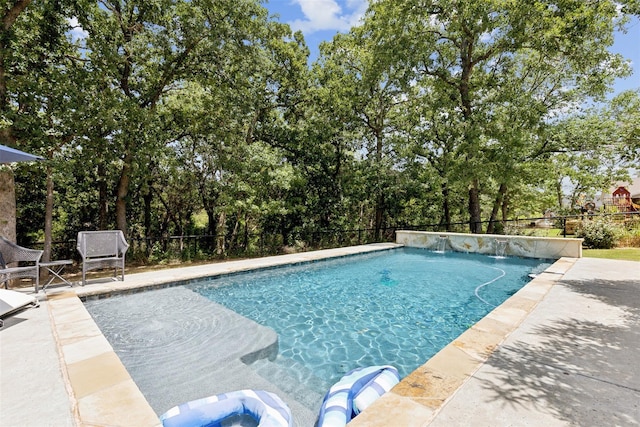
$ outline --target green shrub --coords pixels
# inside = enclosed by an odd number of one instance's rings
[[[576,237],[584,239],[584,244],[590,248],[595,249],[611,249],[616,245],[620,234],[620,229],[609,220],[606,219],[584,220],[576,232]]]
[[[151,247],[149,255],[148,260],[151,264],[161,264],[165,262],[169,259],[169,255],[163,249],[161,242],[154,242]]]
[[[640,247],[640,215],[637,215],[633,218],[631,218],[624,221],[623,231],[620,237],[620,246],[627,247]]]

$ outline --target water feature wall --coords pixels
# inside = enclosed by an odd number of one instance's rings
[[[401,230],[396,232],[396,243],[411,247],[417,247],[437,250],[446,235],[447,250],[462,252],[482,253],[489,255],[495,255],[497,242],[505,242],[500,244],[504,249],[504,256],[515,256],[536,258],[557,259],[564,257],[582,258],[582,239],[501,235],[452,233],[413,231],[405,231]]]

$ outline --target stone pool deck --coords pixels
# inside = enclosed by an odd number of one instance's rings
[[[353,421],[351,426],[540,425],[550,426],[577,425],[640,425],[640,262],[563,258],[431,359]],[[26,310],[7,319],[0,333],[0,426],[159,426],[158,418],[77,297],[130,292],[142,287],[161,287],[165,283],[234,272],[390,248],[397,245],[385,244],[337,249],[127,275],[124,282],[96,280],[84,287],[54,288],[39,294],[42,300],[41,308]]]

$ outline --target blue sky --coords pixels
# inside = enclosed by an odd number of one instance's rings
[[[351,26],[356,24],[367,9],[368,0],[267,0],[265,5],[271,13],[280,15],[280,21],[287,23],[295,30],[301,30],[311,51],[312,60],[318,55],[318,46],[322,41],[329,40],[338,32],[347,32]],[[619,53],[631,61],[634,72],[631,76],[623,80],[619,78],[614,87],[614,93],[618,93],[624,90],[640,88],[640,21],[636,17],[627,26],[627,33],[617,32],[614,44],[611,49],[614,53]]]
[[[615,42],[611,49],[612,52],[621,54],[626,58],[630,60],[634,73],[624,80],[620,79],[617,81],[614,89],[616,93],[630,89],[640,89],[640,21],[636,16],[630,23],[626,25],[627,30],[626,34],[622,32],[617,32],[615,36]]]

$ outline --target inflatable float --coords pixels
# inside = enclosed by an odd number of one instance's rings
[[[349,372],[330,388],[323,401],[316,427],[342,427],[366,408],[400,381],[397,369],[392,366],[372,366],[361,368],[357,368]]]
[[[287,405],[275,394],[259,390],[240,390],[191,401],[171,408],[160,417],[163,427],[217,427],[222,426],[223,421],[236,417],[249,416],[257,422],[259,427],[293,427],[291,412]]]

